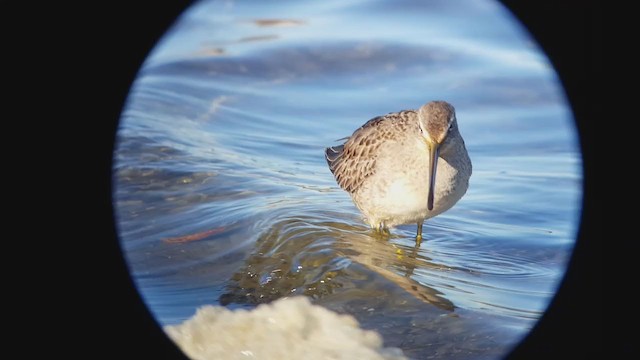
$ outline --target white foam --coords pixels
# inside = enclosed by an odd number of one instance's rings
[[[361,329],[356,319],[349,315],[342,315],[313,304],[304,296],[279,299],[269,304],[263,304],[251,311],[239,309],[234,311],[218,306],[206,306],[199,308],[194,316],[181,324],[166,326],[165,331],[174,342],[191,358],[197,360],[228,359],[309,359],[349,359],[396,360],[407,359],[399,348],[385,348],[381,337],[377,332]]]

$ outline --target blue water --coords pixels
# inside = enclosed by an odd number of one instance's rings
[[[364,327],[380,331],[387,346],[398,346],[410,357],[501,358],[532,328],[551,300],[566,269],[578,227],[582,186],[581,162],[573,116],[555,72],[541,50],[505,8],[495,1],[243,1],[207,1],[198,2],[182,15],[150,55],[134,83],[120,123],[114,166],[114,198],[117,222],[124,253],[141,294],[161,324],[176,324],[192,316],[198,306],[209,304],[248,308],[291,294],[304,294],[322,306],[355,316]],[[399,226],[388,240],[373,236],[347,194],[338,187],[324,160],[323,147],[333,145],[372,117],[419,106],[437,98],[455,105],[458,122],[475,170],[467,193],[453,209],[424,223],[425,242],[415,248],[415,225]],[[415,285],[426,298],[407,289]]]

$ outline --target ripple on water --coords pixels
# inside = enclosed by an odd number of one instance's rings
[[[563,274],[573,244],[580,203],[580,161],[570,110],[551,66],[497,4],[482,2],[431,1],[427,2],[349,2],[330,0],[306,4],[202,1],[195,12],[186,13],[149,58],[135,82],[122,117],[114,160],[114,202],[119,233],[131,272],[145,300],[161,323],[174,324],[190,317],[198,306],[223,303],[230,308],[248,308],[293,294],[303,294],[327,308],[354,315],[365,328],[379,330],[388,345],[400,347],[411,358],[443,357],[455,359],[498,358],[534,325],[549,302]],[[369,119],[388,112],[417,107],[430,98],[446,99],[455,105],[474,166],[469,192],[453,209],[425,223],[425,242],[415,247],[415,224],[398,227],[389,239],[373,235],[346,194],[338,188],[326,166],[321,150]],[[377,26],[388,21],[390,13],[396,21],[393,26]]]
[[[438,224],[448,217],[444,215],[443,219],[427,221],[426,231],[429,235],[421,247],[417,258],[422,264],[416,268],[414,275],[417,281],[440,291],[457,306],[468,309],[480,310],[500,315],[518,317],[528,319],[537,319],[546,307],[548,298],[554,294],[561,275],[558,271],[557,266],[566,262],[567,253],[560,246],[556,246],[557,251],[533,246],[527,241],[521,244],[512,242],[506,243],[498,236],[492,235],[488,225],[485,229],[467,230],[472,227],[462,226],[458,228],[444,227]],[[411,237],[404,237],[396,241],[404,246],[411,244]],[[541,231],[537,234],[542,237],[546,234]]]

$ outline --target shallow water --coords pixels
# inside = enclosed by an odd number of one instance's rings
[[[291,294],[303,294],[329,309],[354,315],[364,327],[381,333],[387,346],[399,347],[411,358],[442,356],[459,359],[500,358],[530,330],[546,308],[562,278],[575,241],[581,198],[581,162],[572,115],[558,80],[546,57],[505,9],[491,1],[326,1],[322,2],[202,1],[186,12],[149,57],[134,84],[121,120],[114,165],[114,200],[120,239],[132,274],[147,304],[161,324],[176,324],[192,316],[198,306],[209,304],[248,308]],[[377,237],[365,225],[347,193],[338,188],[324,160],[323,149],[378,114],[414,108],[433,98],[452,102],[474,167],[469,191],[453,209],[424,223],[425,242],[415,247],[415,225],[399,226],[388,239]]]

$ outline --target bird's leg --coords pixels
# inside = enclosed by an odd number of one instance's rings
[[[384,221],[381,221],[378,225],[378,231],[381,235],[386,236],[390,235],[390,233],[388,229],[385,225]]]
[[[422,232],[423,222],[421,221],[417,223],[417,230],[416,239],[416,243],[418,246],[421,242],[423,238],[422,236]]]

